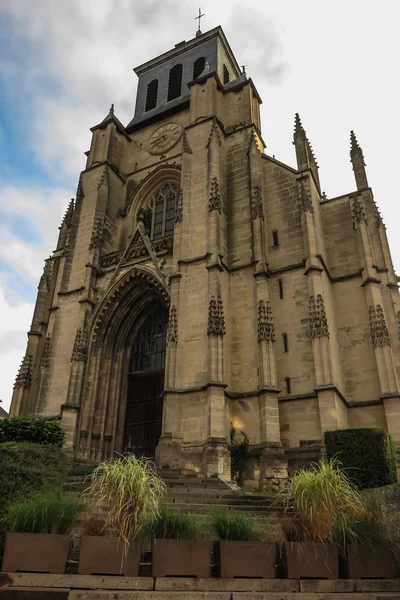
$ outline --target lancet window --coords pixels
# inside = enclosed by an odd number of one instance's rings
[[[178,193],[179,193],[179,188],[178,184],[168,183],[160,187],[153,198],[151,205],[152,211],[151,238],[155,239],[173,234],[175,215],[175,205]]]
[[[139,330],[133,343],[130,364],[129,372],[133,373],[163,369],[165,364],[166,344],[166,334],[168,323],[168,312],[163,306],[159,306],[149,314]]]

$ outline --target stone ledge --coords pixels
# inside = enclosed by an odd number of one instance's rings
[[[319,593],[339,593],[362,592],[376,593],[377,592],[400,592],[400,579],[389,580],[379,579],[372,579],[368,580],[299,580],[300,592]]]
[[[157,578],[155,582],[155,591],[185,591],[194,592],[199,591],[228,592],[297,592],[299,588],[298,580],[280,579],[227,579],[211,578],[207,579],[195,578]]]
[[[10,575],[13,580],[11,588],[16,587],[32,588],[39,587],[44,588],[93,589],[116,590],[153,590],[154,585],[154,581],[152,577],[130,577],[110,576],[55,574],[27,573],[12,573]]]
[[[11,587],[4,588],[0,590],[0,596],[1,600],[68,600],[69,589],[64,588],[60,589],[56,587],[49,588],[37,587],[25,587],[21,588],[16,586],[9,586]]]
[[[71,591],[67,600],[131,600],[135,599],[144,600],[231,600],[232,596],[231,592],[198,592],[166,591],[161,592],[153,591],[117,591],[111,592],[92,590],[94,591]],[[276,600],[281,597],[278,593]],[[253,594],[252,598],[256,599]]]
[[[270,592],[256,593],[252,592],[244,593],[237,593],[233,592],[231,600],[340,600],[377,600],[375,594],[361,593],[304,593],[300,592],[294,593],[278,593]],[[187,600],[190,600],[189,595]]]

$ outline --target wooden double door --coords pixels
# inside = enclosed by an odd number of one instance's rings
[[[129,452],[139,456],[154,457],[156,448],[161,435],[163,404],[164,376],[164,370],[160,370],[141,374],[133,374],[128,376],[128,390],[124,437],[124,452]]]

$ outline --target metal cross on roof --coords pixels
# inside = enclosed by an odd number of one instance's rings
[[[197,34],[196,32],[196,36],[201,35],[200,25],[200,21],[203,16],[205,16],[205,15],[201,13],[201,8],[199,8],[199,14],[196,18],[195,16],[195,20],[199,19]]]

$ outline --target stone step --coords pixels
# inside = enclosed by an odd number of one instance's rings
[[[206,579],[135,577],[79,575],[57,575],[33,573],[10,573],[13,583],[6,589],[31,590],[39,589],[94,590],[100,594],[99,598],[107,599],[107,592],[110,591],[110,600],[117,600],[122,592],[121,600],[129,598],[128,593],[145,592],[153,592],[149,599],[163,598],[154,592],[168,592],[170,600],[176,597],[191,600],[191,592],[196,593],[196,597],[211,599],[209,592],[224,593],[232,593],[236,599],[246,600],[250,598],[257,600],[261,597],[268,598],[267,593],[272,600],[278,599],[287,600],[287,594],[298,600],[305,598],[309,600],[329,600],[333,597],[338,600],[343,600],[347,597],[351,600],[377,598],[400,598],[400,580],[297,580],[275,579],[230,579],[210,578]]]
[[[168,494],[163,497],[163,502],[173,502],[190,504],[194,502],[200,504],[222,504],[236,506],[256,505],[262,507],[275,507],[280,511],[283,507],[283,506],[270,499],[264,499],[252,496],[251,497],[245,496],[236,496],[236,497],[221,495],[190,495],[190,496],[182,494]]]
[[[270,513],[275,514],[282,511],[274,507],[258,505],[231,505],[230,503],[226,504],[199,503],[169,502],[164,500],[164,503],[168,505],[171,509],[181,510],[184,512],[197,513],[202,513],[209,512],[215,509],[225,506],[228,511],[237,512],[259,512],[267,514]]]

